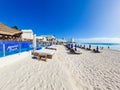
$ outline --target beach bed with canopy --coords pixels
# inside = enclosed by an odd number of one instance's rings
[[[47,58],[52,59],[53,55],[55,54],[55,50],[43,49],[39,50],[36,50],[32,52],[32,55],[37,56],[38,59],[41,59],[42,56],[46,62],[46,60]]]

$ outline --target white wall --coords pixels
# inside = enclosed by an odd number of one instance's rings
[[[31,30],[22,30],[23,34],[22,32],[22,39],[33,39],[33,31]]]
[[[43,39],[43,41],[47,41],[46,37],[40,36],[35,37],[38,39]]]

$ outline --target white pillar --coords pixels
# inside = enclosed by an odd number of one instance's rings
[[[34,34],[33,39],[33,47],[35,51],[36,49],[36,34]]]

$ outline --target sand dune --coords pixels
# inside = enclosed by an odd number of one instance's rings
[[[57,46],[57,50],[55,54],[52,59],[48,59],[47,62],[35,60],[37,59],[31,59],[32,55],[28,56],[25,58],[14,63],[8,65],[4,67],[0,68],[0,90],[120,90],[120,52],[116,51],[109,50],[105,50],[101,51],[103,53],[96,54],[89,51],[83,50],[80,49],[82,53],[81,55],[77,55],[69,54],[69,51],[63,46]]]

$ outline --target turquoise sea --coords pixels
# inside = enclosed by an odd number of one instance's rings
[[[78,43],[81,45],[85,45],[87,48],[90,44],[92,47],[96,47],[97,46],[106,48],[110,47],[110,49],[117,50],[119,50],[120,52],[120,43]]]

